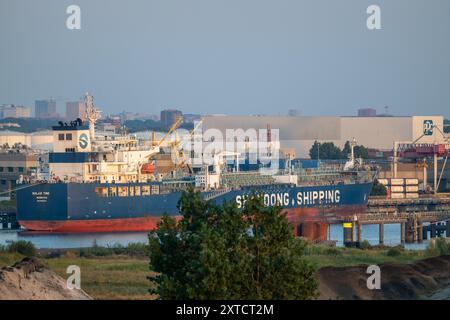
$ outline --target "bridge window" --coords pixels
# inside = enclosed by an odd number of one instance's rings
[[[142,186],[142,194],[143,196],[150,195],[150,186]]]
[[[128,196],[128,187],[126,186],[120,186],[119,189],[118,193],[120,197],[124,197]]]
[[[105,187],[96,187],[95,190],[96,195],[102,197],[107,197],[108,193],[108,189]]]
[[[58,134],[58,140],[63,141],[65,136],[64,134]]]
[[[67,133],[65,137],[67,141],[68,140],[72,140],[72,133]]]
[[[152,185],[152,194],[159,194],[159,186],[157,185]]]
[[[135,196],[140,196],[141,194],[141,190],[140,186],[135,186]]]
[[[134,186],[130,186],[129,189],[129,196],[134,196],[134,189],[135,191]]]
[[[112,186],[114,187],[110,187],[110,196],[114,197],[115,196],[117,195],[117,190],[116,186]]]

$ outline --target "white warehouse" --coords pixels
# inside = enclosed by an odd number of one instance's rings
[[[421,137],[420,143],[444,143],[444,137],[442,136],[444,116],[416,116],[394,117],[356,117],[340,116],[297,117],[279,116],[238,116],[218,115],[204,117],[203,130],[212,129],[219,129],[225,138],[226,129],[241,129],[245,130],[252,129],[266,129],[269,125],[275,134],[278,129],[281,148],[293,148],[299,158],[308,158],[310,149],[314,141],[325,142],[332,142],[342,148],[346,142],[355,138],[358,144],[374,149],[385,150],[392,150],[394,141],[413,141]]]

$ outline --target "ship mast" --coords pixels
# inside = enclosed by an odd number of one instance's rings
[[[95,108],[93,102],[93,96],[91,95],[87,92],[85,96],[86,112],[86,118],[89,122],[89,129],[90,139],[91,141],[95,141],[95,122],[99,119],[101,118],[101,111]]]

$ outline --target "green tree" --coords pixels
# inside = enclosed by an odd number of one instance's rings
[[[326,142],[320,143],[316,141],[315,141],[309,152],[310,158],[313,159],[326,159],[328,160],[343,159],[342,151],[341,151],[339,147],[335,146],[334,143],[330,142]]]
[[[326,142],[320,143],[315,141],[313,145],[310,149],[309,154],[311,159],[318,159],[318,155],[320,159],[330,160],[343,159],[348,159],[351,152],[351,146],[349,141],[346,142],[342,150],[331,142]],[[355,158],[359,158],[368,159],[368,148],[361,145],[354,146],[354,154]]]
[[[315,268],[303,258],[305,242],[294,237],[289,223],[285,215],[281,213],[281,208],[265,207],[261,198],[253,196],[247,199],[243,210],[238,209],[235,203],[225,203],[221,206],[203,200],[198,192],[191,190],[182,193],[178,206],[181,216],[178,224],[172,217],[164,216],[158,225],[158,229],[149,233],[150,247],[150,269],[158,273],[150,278],[154,286],[151,292],[159,295],[161,299],[307,299],[316,296],[317,283],[314,276]]]
[[[371,196],[386,196],[387,194],[387,189],[384,185],[379,183],[378,180],[375,180],[371,191]]]
[[[342,155],[343,159],[345,159],[349,158],[349,156],[351,152],[351,146],[349,141],[346,141],[346,142],[342,151]]]
[[[367,158],[369,157],[368,152],[368,148],[365,147],[361,145],[358,145],[354,147],[354,154],[356,158],[368,159]]]
[[[354,154],[355,158],[361,158],[366,159],[369,157],[368,152],[368,148],[365,147],[361,145],[356,145],[354,148]],[[342,157],[343,159],[347,159],[349,156],[351,152],[351,146],[349,141],[346,141],[346,142],[342,151]]]

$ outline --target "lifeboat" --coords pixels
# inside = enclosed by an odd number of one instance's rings
[[[143,164],[143,165],[141,169],[141,173],[144,174],[153,174],[155,170],[155,168],[153,164],[151,163],[147,163]]]

